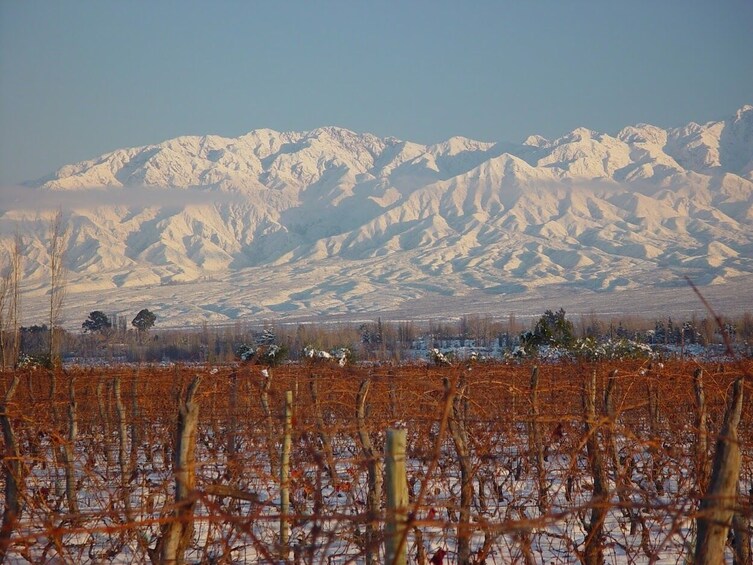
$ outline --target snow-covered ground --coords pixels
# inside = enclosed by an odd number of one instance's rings
[[[628,319],[632,317],[690,319],[694,313],[700,318],[708,317],[708,313],[691,289],[681,280],[676,287],[648,287],[643,289],[602,292],[555,285],[511,294],[496,294],[478,290],[453,293],[446,289],[426,288],[409,281],[375,284],[368,295],[342,293],[349,277],[347,269],[336,273],[315,269],[301,282],[289,268],[279,267],[263,268],[259,267],[229,276],[227,281],[186,283],[180,285],[109,289],[84,292],[69,291],[65,299],[62,318],[64,326],[77,331],[90,312],[98,310],[132,319],[140,309],[147,308],[157,315],[157,328],[178,327],[200,327],[203,322],[220,325],[241,321],[249,323],[274,322],[373,322],[378,316],[385,320],[456,320],[463,315],[480,314],[505,319],[511,312],[524,322],[538,317],[546,310],[566,309],[569,319],[578,320],[580,316],[594,314],[605,320]],[[748,277],[740,277],[721,285],[701,287],[701,291],[719,312],[730,315],[753,311],[753,298]],[[24,295],[22,305],[23,325],[47,323],[49,316],[49,298],[41,287],[37,292]],[[304,296],[296,289],[305,284],[310,285]]]

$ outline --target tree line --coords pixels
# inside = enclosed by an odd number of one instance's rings
[[[80,331],[58,330],[60,360],[67,363],[172,362],[230,363],[247,362],[273,366],[287,360],[300,361],[310,358],[310,351],[323,352],[318,356],[339,358],[344,354],[349,362],[358,361],[396,362],[420,359],[432,361],[443,358],[452,360],[453,354],[482,359],[548,356],[555,352],[580,358],[625,358],[652,354],[671,356],[703,351],[706,346],[720,346],[725,340],[718,329],[707,337],[703,333],[704,320],[679,323],[661,320],[602,320],[592,316],[569,320],[564,310],[548,311],[538,317],[524,321],[511,315],[506,319],[475,315],[464,316],[455,320],[421,322],[376,320],[372,322],[327,324],[309,323],[294,324],[238,322],[220,327],[204,323],[192,328],[162,328],[156,323],[157,317],[147,307],[132,317],[93,310],[80,325]],[[49,357],[49,326],[42,324],[19,328],[19,347],[21,363],[52,367],[54,363]],[[753,350],[753,315],[724,319],[728,338],[741,355],[750,355]],[[435,358],[431,355],[435,349],[447,355]],[[12,334],[2,338],[11,342]],[[665,333],[657,332],[663,325]]]

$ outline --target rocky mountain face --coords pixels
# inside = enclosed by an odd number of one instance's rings
[[[685,274],[700,284],[721,284],[753,272],[753,106],[745,106],[725,120],[668,130],[645,124],[626,127],[614,136],[580,128],[554,140],[532,135],[520,144],[488,143],[458,137],[430,146],[331,127],[301,133],[256,130],[235,139],[212,136],[175,138],[156,145],[119,150],[65,167],[26,188],[38,200],[61,199],[70,231],[68,259],[70,293],[164,287],[179,283],[210,284],[222,296],[194,296],[207,307],[198,314],[221,320],[251,314],[302,312],[351,312],[390,307],[431,294],[454,297],[477,291],[505,296],[548,286],[606,291],[672,285]],[[0,205],[0,255],[17,229],[23,235],[28,296],[43,295],[47,273],[45,212],[25,210],[11,204]]]

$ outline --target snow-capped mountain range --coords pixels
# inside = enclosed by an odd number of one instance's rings
[[[753,272],[753,106],[744,106],[726,120],[668,129],[638,123],[612,135],[579,128],[551,141],[535,134],[519,144],[480,142],[458,136],[432,146],[329,127],[299,133],[258,129],[237,138],[185,136],[154,145],[119,150],[65,167],[26,188],[37,199],[61,200],[70,234],[67,257],[69,308],[127,311],[133,300],[153,301],[161,318],[173,321],[220,321],[248,316],[304,316],[324,313],[415,312],[442,314],[443,305],[463,298],[503,304],[506,298],[673,287],[686,275],[701,285],[738,284]],[[24,239],[26,292],[32,312],[47,290],[46,221],[51,211],[27,210],[11,202],[0,206],[0,254],[9,249],[12,235],[17,229]]]

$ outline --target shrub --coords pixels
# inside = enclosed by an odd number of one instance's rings
[[[428,353],[430,359],[433,363],[438,366],[447,366],[451,365],[455,355],[451,352],[445,353],[436,348],[432,348]]]
[[[575,341],[569,351],[577,358],[591,361],[602,360],[616,360],[648,358],[653,356],[654,352],[649,345],[627,339],[609,340],[603,342],[599,342],[593,338],[583,338]]]
[[[49,354],[30,355],[26,353],[21,353],[18,360],[18,369],[36,369],[41,368],[48,369],[52,369],[53,367]]]
[[[344,366],[349,363],[353,363],[353,354],[350,348],[344,347],[335,348],[330,351],[321,350],[317,349],[310,345],[307,345],[303,351],[303,357],[313,361],[326,361],[328,360],[337,362],[340,366]]]
[[[286,346],[272,343],[267,345],[251,346],[247,344],[243,344],[238,347],[236,351],[237,357],[243,362],[254,362],[260,364],[271,366],[277,366],[283,362],[288,356],[288,350]]]

